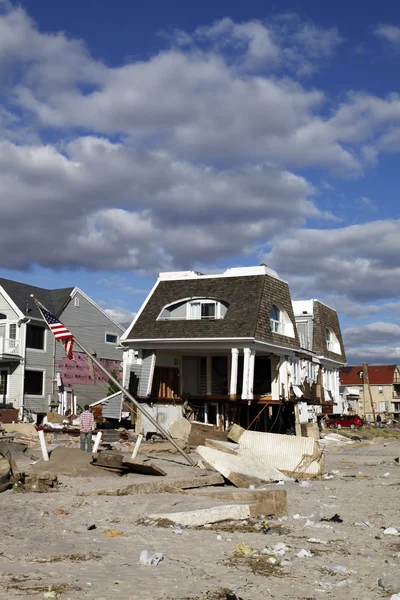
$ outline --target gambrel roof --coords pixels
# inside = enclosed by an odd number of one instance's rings
[[[240,338],[251,338],[270,343],[298,349],[299,345],[292,305],[288,284],[272,274],[268,268],[264,273],[238,276],[204,276],[200,275],[189,278],[163,279],[159,280],[139,315],[128,329],[124,337],[127,340],[203,339]],[[191,298],[214,298],[229,306],[223,319],[183,319],[162,320],[158,319],[163,308],[172,303]],[[273,332],[270,325],[270,311],[273,303],[285,312],[293,325],[294,337],[289,337]]]

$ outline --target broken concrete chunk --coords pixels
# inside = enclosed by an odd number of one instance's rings
[[[228,433],[228,439],[233,442],[238,443],[242,435],[245,431],[245,429],[240,426],[236,424],[234,424],[231,428]]]
[[[171,436],[176,439],[183,440],[187,441],[189,437],[191,430],[191,424],[186,418],[182,418],[170,424],[168,428]]]
[[[238,504],[236,505],[225,505],[191,511],[171,513],[162,513],[149,515],[149,518],[156,521],[165,519],[176,524],[181,524],[185,527],[197,527],[228,520],[243,520],[251,517],[250,504]]]
[[[258,515],[253,516],[263,515],[268,516],[280,517],[287,514],[287,495],[286,490],[260,490],[240,489],[229,487],[205,489],[201,489],[193,490],[193,494],[197,496],[206,496],[231,503],[236,502],[242,502],[246,503],[257,504]]]
[[[272,482],[282,480],[288,480],[289,478],[275,468],[257,459],[232,455],[210,448],[203,446],[198,446],[197,451],[203,460],[220,473],[227,479],[233,483],[236,478],[235,475],[238,474],[248,477],[253,477],[262,482]],[[242,479],[240,487],[249,487],[249,485],[243,485]],[[233,480],[231,477],[233,473]]]
[[[215,425],[200,423],[192,420],[191,425],[191,429],[188,442],[190,446],[204,445],[206,439],[212,439],[224,441],[227,441],[227,432],[225,431],[218,430]]]

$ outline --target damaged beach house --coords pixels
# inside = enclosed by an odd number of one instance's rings
[[[339,371],[346,361],[337,312],[318,300],[292,301],[288,284],[266,265],[253,267],[231,268],[220,274],[206,275],[193,271],[161,273],[154,286],[132,323],[121,337],[121,343],[125,349],[123,363],[123,384],[163,426],[167,427],[182,416],[226,430],[234,423],[258,431],[306,435],[307,423],[314,423],[325,414],[339,411]],[[146,434],[154,428],[139,412],[136,416],[135,430]]]

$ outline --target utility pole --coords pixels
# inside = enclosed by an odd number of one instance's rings
[[[365,401],[365,385],[366,387],[367,385],[369,394],[371,407],[373,416],[373,421],[375,426],[376,424],[376,419],[375,412],[372,395],[371,388],[369,380],[368,365],[369,364],[365,363],[363,365],[363,373],[364,395],[364,403]]]

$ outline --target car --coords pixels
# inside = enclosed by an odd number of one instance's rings
[[[354,429],[361,426],[365,425],[365,421],[357,415],[342,415],[338,416],[333,416],[327,420],[326,424],[329,428],[333,429],[338,428],[336,429],[347,428]]]

